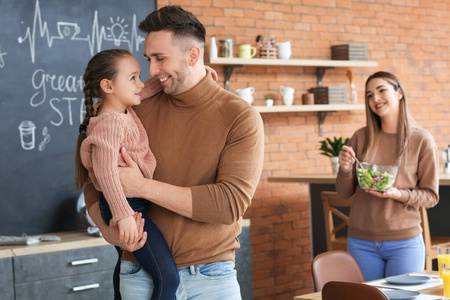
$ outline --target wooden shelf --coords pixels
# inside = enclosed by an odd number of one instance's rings
[[[295,112],[317,112],[318,116],[319,136],[322,136],[323,132],[323,124],[328,112],[343,111],[365,111],[365,104],[318,104],[316,105],[297,105],[289,106],[279,105],[270,107],[262,106],[254,106],[257,111],[261,113],[272,113]]]
[[[224,80],[225,89],[230,90],[229,84],[231,76],[235,67],[241,67],[245,65],[254,66],[275,66],[298,67],[316,67],[317,84],[318,87],[322,86],[322,80],[326,70],[334,68],[345,68],[366,67],[370,68],[377,67],[379,63],[372,61],[363,61],[329,60],[303,59],[270,59],[254,58],[250,59],[234,58],[222,58],[209,58],[204,61],[209,65],[220,65],[224,66],[225,79]],[[333,111],[358,111],[366,109],[364,104],[341,104],[337,105],[305,105],[283,106],[274,106],[270,107],[260,106],[254,106],[261,113],[299,112],[318,112],[319,136],[322,136],[323,126],[327,113]]]
[[[343,68],[366,67],[377,67],[379,63],[372,61],[358,61],[352,60],[353,61],[340,60],[316,60],[314,59],[310,60],[288,59],[270,59],[254,58],[250,59],[234,58],[209,58],[204,61],[209,65],[223,65],[224,67],[225,78],[224,83],[226,90],[230,90],[229,85],[231,76],[235,67],[241,67],[245,65],[272,66],[302,67],[308,66],[309,67],[316,67],[317,85],[318,87],[322,86],[322,79],[325,73],[326,69],[330,69],[338,67]]]
[[[361,111],[365,110],[365,104],[318,104],[316,105],[294,105],[290,106],[278,105],[270,107],[264,106],[254,106],[257,111],[261,113],[269,113],[292,112],[321,112],[344,111]]]
[[[310,60],[288,59],[270,59],[254,58],[250,59],[234,58],[210,58],[206,59],[206,63],[210,65],[232,65],[237,66],[250,65],[273,66],[299,66],[322,67],[330,68],[339,67],[377,67],[379,63],[372,61],[362,61],[328,60]]]

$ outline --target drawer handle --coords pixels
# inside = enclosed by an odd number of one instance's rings
[[[86,290],[91,289],[99,288],[100,286],[100,284],[98,283],[91,283],[93,284],[89,284],[81,286],[73,287],[72,290],[74,292]]]
[[[98,258],[89,258],[91,259],[87,259],[72,261],[71,264],[73,266],[79,265],[90,264],[97,263],[98,262]]]

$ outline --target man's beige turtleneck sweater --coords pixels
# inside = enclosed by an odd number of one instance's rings
[[[150,147],[156,158],[157,166],[153,176],[155,180],[178,186],[190,187],[193,200],[193,218],[189,219],[156,205],[150,205],[149,216],[162,232],[171,250],[178,267],[197,264],[221,261],[234,261],[234,250],[240,246],[237,237],[241,231],[242,216],[250,204],[261,175],[264,151],[264,133],[262,120],[258,112],[242,99],[216,85],[209,73],[193,89],[172,97],[161,92],[146,100],[134,108],[148,135]],[[99,195],[92,185],[88,185],[85,190],[87,208],[98,201]],[[129,253],[124,253],[123,260],[136,261]]]

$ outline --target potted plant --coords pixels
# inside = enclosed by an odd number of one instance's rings
[[[270,94],[267,94],[265,97],[265,105],[271,107],[269,106],[273,106],[273,104],[274,100],[272,98]]]
[[[333,174],[337,173],[339,168],[338,157],[339,154],[342,150],[342,146],[347,145],[349,138],[346,138],[344,141],[341,136],[338,138],[334,137],[332,141],[329,137],[325,139],[326,140],[320,141],[321,146],[319,150],[322,152],[319,154],[326,156],[330,157],[330,158],[332,165],[333,170]]]

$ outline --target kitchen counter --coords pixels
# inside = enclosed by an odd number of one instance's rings
[[[329,174],[307,174],[291,176],[280,176],[268,177],[268,182],[279,183],[306,183],[309,185],[310,203],[310,210],[311,244],[311,248],[312,258],[321,253],[326,252],[326,239],[323,206],[320,193],[323,191],[335,191],[336,174]],[[430,231],[433,236],[450,236],[450,224],[445,221],[450,210],[450,201],[444,201],[450,198],[450,174],[445,174],[441,173],[439,181],[439,194],[440,200],[438,204],[433,208],[428,209],[428,215],[430,227]]]
[[[324,184],[335,184],[336,175],[332,174],[306,174],[304,175],[287,176],[273,177],[268,177],[268,182],[292,182],[301,183]],[[445,174],[441,173],[439,183],[440,186],[450,186],[450,174]]]
[[[43,242],[33,245],[10,245],[0,246],[0,258],[29,255],[43,253],[54,252],[90,247],[109,245],[102,237],[99,237],[90,235],[85,231],[68,231],[70,232],[53,233],[50,235],[56,235],[60,237],[60,241]],[[45,237],[45,234],[41,235]]]

